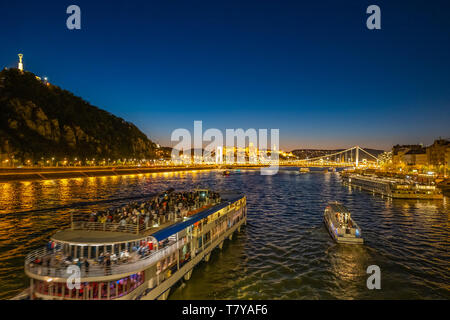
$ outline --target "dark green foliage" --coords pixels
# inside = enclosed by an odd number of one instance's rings
[[[51,156],[59,157],[102,158],[121,159],[125,158],[150,159],[155,157],[156,145],[134,125],[92,105],[80,98],[65,90],[37,79],[35,75],[29,72],[22,73],[15,69],[6,69],[0,72],[0,154],[14,154],[16,159],[29,157],[35,160]]]

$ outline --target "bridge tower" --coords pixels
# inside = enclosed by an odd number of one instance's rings
[[[356,146],[355,153],[355,159],[356,167],[358,167],[359,159],[359,146]]]

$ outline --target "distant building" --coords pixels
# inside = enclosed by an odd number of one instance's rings
[[[448,149],[447,148],[446,155],[446,159],[445,157],[446,161],[445,159],[446,163],[446,169],[449,170],[450,170],[450,150]]]
[[[384,152],[378,156],[378,158],[381,162],[385,164],[392,163],[392,151],[386,151]]]
[[[450,156],[450,139],[436,139],[434,143],[427,148],[427,152],[428,160],[429,164],[437,168],[444,165],[448,169],[450,164],[449,160]]]
[[[426,148],[423,148],[419,149],[414,149],[410,150],[403,155],[403,160],[406,165],[411,166],[424,166],[428,165],[428,158],[426,150]]]
[[[414,161],[414,163],[416,158],[415,154],[420,154],[425,153],[425,160],[426,158],[426,152],[422,145],[397,145],[393,147],[392,152],[392,163],[395,165],[408,164],[408,162]],[[404,155],[408,154],[406,157]],[[419,158],[421,158],[420,155]]]
[[[394,166],[399,167],[403,166],[418,167],[427,167],[422,169],[424,169],[446,174],[450,169],[450,139],[436,139],[433,144],[425,148],[421,145],[397,145],[392,148],[392,162]]]

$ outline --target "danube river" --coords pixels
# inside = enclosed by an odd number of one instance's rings
[[[222,251],[214,250],[209,263],[202,263],[195,269],[190,281],[180,284],[171,295],[169,299],[450,299],[450,199],[435,201],[393,200],[341,185],[339,174],[316,172],[301,174],[294,168],[283,168],[274,176],[261,176],[258,170],[232,171],[230,177],[223,176],[218,170],[193,172],[159,173],[132,176],[68,179],[40,182],[17,182],[0,184],[0,299],[12,298],[29,284],[23,272],[24,255],[29,251],[45,245],[52,233],[69,225],[70,210],[88,211],[116,204],[91,201],[122,199],[162,191],[167,188],[188,189],[199,186],[212,188],[242,190],[248,197],[248,225],[230,241],[226,241]],[[322,222],[323,212],[328,201],[340,200],[350,209],[361,228],[365,243],[361,246],[337,245],[331,239]],[[378,265],[381,269],[381,290],[368,290],[366,286],[368,265]],[[88,205],[77,206],[80,202],[92,202]]]

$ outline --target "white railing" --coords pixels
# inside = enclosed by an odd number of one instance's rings
[[[103,265],[95,264],[91,263],[87,272],[84,266],[81,267],[81,278],[101,277],[114,275],[134,273],[144,269],[176,251],[180,246],[184,245],[184,238],[176,242],[159,250],[153,252],[149,255],[134,262],[122,263],[112,263],[108,268]],[[45,276],[63,278],[67,278],[73,274],[67,272],[67,268],[74,263],[66,265],[52,266],[47,267],[46,263],[42,263],[42,265],[34,264],[33,262],[37,258],[42,259],[54,257],[58,254],[64,255],[61,249],[51,253],[47,248],[42,248],[34,251],[27,255],[25,261],[25,270],[32,274],[40,276]],[[138,257],[136,254],[134,258]]]
[[[105,223],[98,222],[80,221],[73,221],[71,225],[71,230],[78,230],[101,231],[110,231],[130,233],[138,233],[146,230],[147,229],[145,225],[132,224],[128,224],[122,225],[118,223],[105,222]]]

